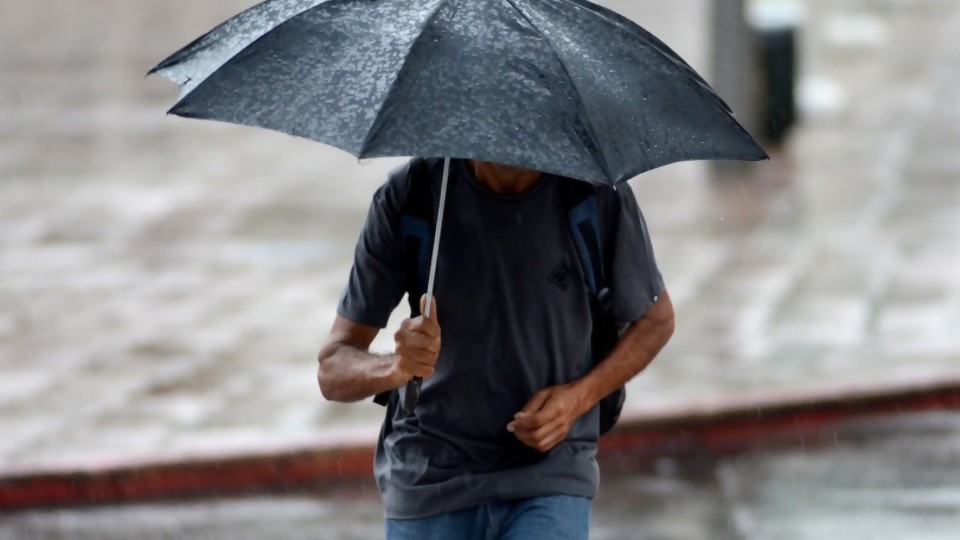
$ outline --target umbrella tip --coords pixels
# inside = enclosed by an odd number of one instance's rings
[[[156,74],[159,74],[160,71],[166,67],[166,61],[159,63],[147,71],[146,75],[148,76]]]

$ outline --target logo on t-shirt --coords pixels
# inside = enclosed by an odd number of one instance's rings
[[[573,276],[568,261],[564,259],[552,270],[549,276],[550,281],[562,291],[568,290]]]

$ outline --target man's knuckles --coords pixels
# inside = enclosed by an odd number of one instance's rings
[[[400,328],[394,335],[394,341],[398,347],[405,346],[410,346],[439,353],[440,341],[439,336],[434,336],[421,332],[413,331],[415,330]]]
[[[395,332],[394,337],[396,341],[411,336],[425,336],[431,339],[440,340],[440,331],[439,327],[427,321],[423,321],[415,319],[406,319],[401,324],[399,329]]]
[[[433,367],[436,363],[439,355],[436,351],[431,351],[420,347],[404,345],[397,347],[396,354],[406,363],[419,364]]]
[[[419,317],[416,319],[412,319],[409,327],[411,331],[427,335],[438,339],[440,335],[440,328],[435,321]]]
[[[431,377],[435,371],[435,359],[425,358],[419,358],[415,356],[405,356],[399,353],[398,367],[405,373],[411,376],[417,376],[425,378]]]
[[[517,419],[514,425],[516,431],[528,434],[533,434],[543,428],[547,424],[547,420],[545,418],[537,416],[531,416]]]

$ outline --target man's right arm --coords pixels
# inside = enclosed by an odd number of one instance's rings
[[[379,332],[378,328],[355,322],[338,315],[335,320],[329,336],[318,356],[318,381],[322,394],[327,400],[341,402],[354,402],[401,387],[414,376],[428,378],[433,375],[440,349],[440,328],[434,316],[429,319],[422,317],[404,320],[400,328],[394,335],[396,350],[395,354],[381,355],[369,353],[369,346]]]
[[[337,316],[327,340],[319,352],[318,381],[322,394],[327,400],[341,402],[354,402],[401,386],[405,381],[400,380],[401,373],[396,369],[395,355],[377,355],[369,353],[369,347],[380,329],[365,325]]]

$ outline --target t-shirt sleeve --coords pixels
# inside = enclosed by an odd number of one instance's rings
[[[612,233],[613,250],[612,254],[610,286],[613,300],[613,317],[619,324],[629,324],[639,319],[659,298],[663,293],[665,286],[655,258],[652,243],[647,226],[632,189],[624,182],[616,189],[617,199],[620,205],[620,215],[615,229]]]
[[[365,223],[355,249],[354,260],[347,284],[340,299],[337,311],[340,316],[355,322],[379,328],[385,327],[391,314],[402,298],[405,291],[404,255],[400,225],[400,203],[404,196],[401,192],[409,185],[405,177],[409,172],[406,166],[391,173],[390,178],[375,194],[371,203]]]

